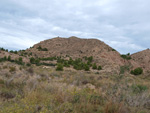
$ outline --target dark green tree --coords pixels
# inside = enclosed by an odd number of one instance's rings
[[[102,70],[102,67],[100,66],[98,66],[98,70]]]
[[[97,66],[95,62],[92,67],[92,69],[97,69]]]
[[[22,59],[22,57],[19,57],[18,61],[20,62],[24,61]]]
[[[90,69],[90,68],[86,63],[84,69],[85,71],[89,71]]]
[[[137,68],[133,70],[132,69],[130,73],[134,75],[139,75],[143,73],[143,69],[140,67],[138,68]]]
[[[30,59],[30,63],[33,63],[31,64],[35,63],[35,58],[31,57]]]
[[[8,59],[8,61],[11,61],[11,56],[9,54]]]

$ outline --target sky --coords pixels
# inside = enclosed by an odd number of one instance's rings
[[[123,54],[130,53],[134,53],[145,49],[150,48],[150,10],[149,3],[150,5],[150,0],[0,0],[0,46],[5,48],[14,50],[25,49],[30,47],[37,43],[46,39],[50,39],[58,36],[61,37],[65,37],[76,36],[80,38],[95,38],[105,42],[107,44]]]

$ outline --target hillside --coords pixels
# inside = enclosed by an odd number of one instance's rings
[[[149,49],[130,55],[131,54],[122,55],[118,52],[103,42],[99,40],[95,39],[81,39],[76,37],[64,38],[57,37],[55,38],[43,41],[26,50],[14,51],[10,51],[0,48],[0,113],[71,113],[150,113],[150,72],[147,70],[150,70],[150,51]]]
[[[77,58],[82,58],[86,56],[88,57],[93,56],[94,62],[104,67],[102,68],[108,71],[111,72],[114,70],[117,74],[118,72],[117,70],[121,67],[119,66],[124,65],[124,59],[120,57],[120,53],[116,51],[112,48],[103,42],[99,40],[95,39],[81,39],[76,37],[64,38],[57,37],[52,39],[46,40],[34,45],[33,47],[25,51],[28,52],[32,52],[33,55],[39,57],[47,57],[62,56],[63,58],[67,58],[65,57],[68,56],[74,59]],[[38,47],[45,48],[49,51],[40,51],[36,48],[39,48]]]
[[[148,73],[146,74],[150,74],[150,70],[149,72],[150,68],[150,50],[148,49],[132,54],[131,56],[134,61],[138,64],[138,67],[142,67],[145,71],[146,72]],[[137,67],[137,66],[136,65],[136,67]]]

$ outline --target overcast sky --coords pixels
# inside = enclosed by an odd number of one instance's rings
[[[129,53],[127,52],[133,53],[145,49],[150,48],[150,0],[0,0],[0,47],[11,49],[24,49],[28,48],[36,43],[43,40],[48,39],[59,36],[64,37],[76,36],[82,38],[96,38],[103,41],[121,53]]]

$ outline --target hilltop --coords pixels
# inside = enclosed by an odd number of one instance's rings
[[[25,51],[28,52],[32,52],[32,54],[36,57],[49,57],[60,56],[64,58],[69,57],[74,58],[72,59],[87,57],[93,56],[94,62],[99,65],[103,66],[103,69],[105,69],[111,72],[113,70],[117,73],[118,73],[117,70],[121,67],[119,66],[124,65],[124,59],[120,57],[120,53],[115,50],[103,42],[97,39],[82,39],[75,37],[63,38],[57,37],[52,39],[46,40],[34,45],[33,47]],[[38,49],[39,47],[48,49],[46,50],[48,51],[42,51]]]

